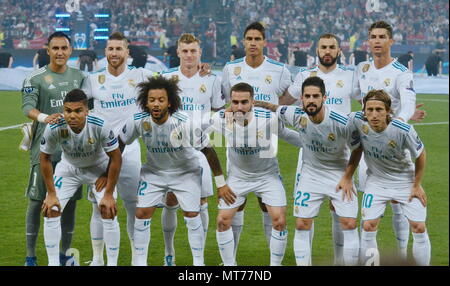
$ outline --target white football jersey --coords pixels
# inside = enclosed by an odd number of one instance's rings
[[[195,111],[200,111],[202,116],[206,114],[210,115],[211,108],[217,109],[222,108],[225,104],[224,98],[221,93],[221,78],[215,74],[211,74],[203,77],[200,76],[198,72],[190,78],[186,77],[181,71],[179,66],[162,73],[163,76],[167,78],[174,78],[178,79],[178,86],[181,90],[180,95],[182,104],[180,110],[187,114],[192,118]]]
[[[114,129],[115,134],[118,134],[124,123],[131,114],[139,113],[140,109],[137,103],[138,92],[137,85],[152,76],[152,72],[142,68],[135,68],[128,65],[124,72],[117,77],[110,74],[106,68],[89,75],[84,81],[82,89],[87,94],[88,98],[94,98],[94,107],[93,111],[99,116],[106,119]]]
[[[230,101],[230,93],[231,87],[238,83],[243,82],[250,84],[254,89],[254,99],[271,103],[278,104],[278,97],[283,95],[283,94],[292,83],[292,78],[291,74],[284,64],[265,57],[263,62],[259,67],[255,68],[250,67],[245,61],[245,57],[228,63],[224,66],[222,77],[222,91],[227,101]]]
[[[279,118],[288,124],[296,128],[300,134],[303,149],[302,164],[302,168],[308,167],[309,168],[325,170],[345,170],[350,156],[350,150],[359,146],[359,134],[350,123],[349,125],[348,116],[331,110],[324,104],[325,116],[322,122],[318,124],[313,123],[305,112],[298,107],[292,106],[280,106],[277,110],[277,114]]]
[[[146,112],[137,113],[128,119],[125,125],[120,132],[120,138],[126,144],[130,144],[136,139],[141,136],[147,149],[147,161],[143,168],[152,172],[164,171],[177,172],[189,171],[201,167],[196,153],[196,148],[200,150],[209,144],[209,137],[199,128],[195,128],[188,115],[180,112],[176,112],[170,116],[166,122],[160,125],[153,122],[150,114]]]
[[[416,102],[416,94],[413,85],[413,73],[395,59],[390,64],[380,69],[376,68],[373,61],[365,61],[358,64],[355,71],[354,94],[356,95],[360,94],[362,99],[370,90],[377,89],[383,89],[390,95],[392,102],[391,106],[395,117],[400,117],[406,121],[408,121],[415,112]]]
[[[275,114],[267,110],[259,108],[253,108],[252,113],[252,118],[246,127],[234,122],[231,118],[227,118],[224,110],[215,113],[212,117],[212,129],[217,132],[223,134],[227,142],[227,170],[228,176],[246,180],[253,180],[280,173],[275,149],[277,148],[278,136],[283,139],[290,141],[294,140],[298,142],[289,142],[298,146],[299,140],[294,131],[285,127],[282,121],[277,118]],[[291,133],[295,133],[293,138]]]
[[[330,109],[339,113],[348,114],[351,112],[351,98],[358,100],[362,99],[359,94],[355,95],[353,93],[354,70],[342,65],[337,65],[333,71],[327,73],[323,73],[318,66],[308,69],[302,68],[296,76],[293,84],[289,87],[288,91],[293,98],[300,99],[301,95],[301,88],[304,80],[310,77],[315,76],[319,77],[324,81],[326,94],[327,98],[326,103],[330,108]]]
[[[86,124],[82,131],[78,134],[74,133],[64,119],[60,119],[58,123],[54,124],[48,124],[44,132],[41,142],[40,150],[47,154],[53,154],[57,146],[61,146],[62,152],[62,157],[61,161],[67,162],[75,167],[80,168],[95,166],[105,161],[108,157],[105,152],[109,152],[119,148],[118,140],[111,126],[102,119],[96,116],[88,115],[86,119]]]
[[[360,134],[361,144],[364,150],[364,158],[368,167],[367,172],[368,178],[384,184],[402,184],[413,183],[415,176],[415,165],[412,161],[411,157],[418,158],[424,149],[424,145],[413,126],[396,119],[392,120],[384,131],[380,132],[375,132],[369,125],[367,121],[364,121],[362,112],[350,113],[350,119]]]

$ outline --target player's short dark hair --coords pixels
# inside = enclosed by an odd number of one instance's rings
[[[325,33],[321,35],[320,36],[318,40],[319,42],[321,38],[322,40],[323,38],[328,39],[334,38],[337,42],[338,43],[338,47],[340,47],[340,40],[335,34],[329,33]]]
[[[236,84],[231,88],[230,93],[230,98],[233,91],[236,92],[249,92],[251,96],[252,99],[254,95],[254,90],[252,86],[247,83],[243,82],[241,82]]]
[[[388,123],[391,119],[390,115],[392,112],[391,104],[392,102],[391,98],[388,94],[388,93],[381,89],[377,89],[379,90],[370,90],[363,99],[363,113],[365,113],[366,105],[367,102],[371,100],[375,100],[380,101],[384,103],[385,107],[389,114],[388,117]],[[366,117],[365,120],[367,120]]]
[[[88,102],[87,96],[83,90],[81,89],[73,89],[66,95],[63,101],[64,104],[68,102],[81,102],[85,105],[87,106],[87,102]]]
[[[123,41],[125,43],[125,47],[128,47],[129,41],[124,35],[124,34],[118,31],[114,31],[108,38],[108,42],[110,40],[116,40]]]
[[[156,75],[158,76],[149,77],[148,81],[144,81],[139,84],[138,85],[139,94],[137,99],[138,103],[142,110],[146,112],[150,112],[147,106],[148,100],[148,94],[150,90],[160,89],[164,89],[166,92],[168,97],[169,107],[169,114],[171,115],[179,109],[181,105],[181,100],[179,94],[180,90],[178,86],[178,80],[174,78],[168,79],[160,75]]]
[[[388,37],[391,39],[392,39],[393,31],[393,29],[391,25],[384,21],[379,21],[375,22],[370,26],[368,30],[369,34],[369,36],[372,30],[377,28],[386,29],[388,33]]]
[[[325,92],[326,93],[324,81],[319,77],[315,76],[311,77],[309,77],[303,82],[302,87],[302,95],[303,95],[305,87],[308,86],[315,86],[319,88],[321,93],[322,93],[322,96],[325,96]]]
[[[47,45],[49,45],[52,39],[55,38],[66,38],[68,41],[70,46],[71,42],[71,40],[69,36],[63,32],[59,31],[52,33],[48,38]]]
[[[249,30],[258,30],[262,35],[263,39],[265,39],[265,29],[263,25],[259,22],[254,22],[250,24],[246,27],[246,28],[244,32],[244,39],[246,34]]]

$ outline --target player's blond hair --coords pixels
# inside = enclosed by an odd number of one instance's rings
[[[392,102],[390,97],[384,90],[380,89],[376,90],[373,90],[369,91],[365,97],[363,99],[363,111],[365,114],[366,104],[368,101],[375,100],[383,102],[385,106],[385,108],[388,113],[387,123],[388,122],[390,122],[392,118],[391,117],[392,113],[391,104]]]
[[[193,43],[197,42],[200,47],[200,41],[199,39],[195,37],[195,35],[189,33],[185,33],[181,35],[178,40],[178,46],[180,43],[191,44],[189,43]]]

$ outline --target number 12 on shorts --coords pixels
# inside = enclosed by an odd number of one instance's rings
[[[305,203],[310,199],[310,194],[306,192],[302,192],[298,190],[296,193],[295,202],[294,200],[294,205],[299,206],[307,207],[309,205]],[[303,194],[303,199],[301,199],[302,197]]]

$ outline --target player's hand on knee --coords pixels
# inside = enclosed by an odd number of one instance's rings
[[[96,181],[95,184],[95,188],[97,192],[100,192],[106,187],[107,183],[107,174],[103,173]]]
[[[410,119],[417,122],[422,121],[426,116],[426,112],[427,111],[418,109],[424,105],[425,104],[418,104],[417,106],[416,104],[416,109],[413,115]]]
[[[411,202],[414,197],[419,199],[424,207],[426,207],[427,199],[427,197],[421,185],[417,186],[413,186],[411,193],[409,197],[408,202]]]
[[[229,185],[225,185],[222,187],[218,188],[218,197],[223,199],[227,205],[233,204],[235,202],[236,196],[234,192],[227,186]]]
[[[61,206],[57,197],[55,196],[57,195],[48,195],[44,201],[42,205],[42,214],[46,217],[51,217],[51,213],[55,211],[60,212],[61,212]]]
[[[109,218],[114,218],[117,214],[117,206],[114,198],[113,195],[104,193],[105,194],[101,201],[99,205],[100,209],[105,216]]]
[[[62,119],[63,115],[60,113],[50,114],[45,120],[45,123],[52,124],[54,124],[58,122],[61,117]]]

